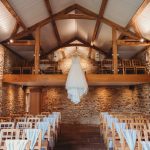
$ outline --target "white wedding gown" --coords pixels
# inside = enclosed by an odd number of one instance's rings
[[[88,85],[86,80],[85,75],[81,67],[79,57],[75,56],[77,57],[73,57],[72,62],[72,64],[69,72],[68,75],[66,83],[66,87],[68,95],[68,97],[73,103],[78,104],[80,102],[80,98],[85,94],[87,94],[88,89]]]

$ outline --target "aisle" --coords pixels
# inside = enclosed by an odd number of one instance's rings
[[[100,138],[99,129],[100,128],[92,126],[84,125],[71,125],[67,124],[69,125],[62,125],[61,128],[61,135],[59,135],[59,137],[58,141],[54,150],[106,150],[106,149],[103,143],[102,138]]]

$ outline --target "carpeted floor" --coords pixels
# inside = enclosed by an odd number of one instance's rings
[[[68,125],[64,124],[61,127],[61,135],[60,133],[59,138],[54,150],[106,150],[106,148],[103,142],[102,137],[100,137],[100,134],[99,127],[95,126],[82,125],[78,125],[74,124],[75,125],[67,124]]]

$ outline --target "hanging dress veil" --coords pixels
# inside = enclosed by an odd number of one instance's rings
[[[80,98],[85,94],[87,94],[88,89],[88,85],[86,80],[85,75],[81,67],[79,57],[75,56],[74,56],[72,60],[72,64],[70,69],[68,75],[66,83],[66,87],[68,95],[68,97],[73,103],[78,104],[80,102]]]

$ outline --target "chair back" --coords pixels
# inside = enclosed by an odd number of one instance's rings
[[[19,129],[2,129],[0,133],[0,149],[4,149],[5,147],[5,143],[4,145],[5,141],[5,140],[10,139],[19,139],[20,131]]]
[[[1,122],[0,125],[0,129],[9,129],[14,128],[15,124],[14,122]]]
[[[39,122],[40,122],[40,118],[34,117],[32,118],[27,118],[27,122],[31,122],[32,124],[32,128],[35,128],[36,127],[36,123]]]

